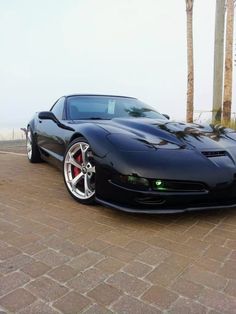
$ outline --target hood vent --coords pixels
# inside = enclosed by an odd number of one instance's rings
[[[202,154],[208,158],[217,157],[227,156],[227,155],[226,151],[202,151]]]

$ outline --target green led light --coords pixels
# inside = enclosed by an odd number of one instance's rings
[[[166,189],[165,184],[162,180],[156,180],[155,183],[156,190],[163,191],[167,190]]]
[[[160,180],[156,180],[155,184],[156,184],[157,187],[159,187],[163,185],[163,182]]]

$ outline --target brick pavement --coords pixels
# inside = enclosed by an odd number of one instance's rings
[[[43,313],[141,313],[207,313],[211,314],[228,313],[236,313],[236,210],[227,210],[164,216],[131,215],[98,206],[83,206],[75,202],[69,195],[65,189],[62,176],[58,170],[45,163],[35,165],[28,163],[25,156],[18,155],[0,154],[0,313]]]

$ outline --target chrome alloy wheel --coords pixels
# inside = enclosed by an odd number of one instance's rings
[[[65,181],[70,192],[77,198],[81,200],[87,200],[93,197],[95,193],[95,167],[92,163],[92,153],[89,144],[85,142],[79,141],[72,145],[69,149],[66,154],[64,161],[64,173]]]
[[[32,156],[32,137],[31,130],[29,129],[27,130],[26,139],[26,146],[28,159],[31,160]]]

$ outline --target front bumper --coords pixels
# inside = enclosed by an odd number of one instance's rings
[[[123,211],[133,213],[146,213],[150,214],[163,213],[178,213],[191,211],[208,210],[214,210],[228,208],[236,208],[236,181],[230,184],[226,184],[225,186],[219,186],[214,189],[198,192],[173,192],[141,191],[117,185],[108,180],[107,182],[103,187],[103,193],[96,195],[96,201],[104,206],[114,208]]]
[[[234,204],[228,205],[227,204],[208,206],[201,206],[182,208],[156,208],[158,209],[150,208],[144,208],[140,209],[140,208],[129,207],[106,201],[103,200],[96,197],[96,201],[100,204],[104,206],[109,208],[113,208],[121,211],[129,213],[150,214],[170,214],[188,212],[194,211],[209,210],[216,210],[234,208],[236,209],[236,200]]]

